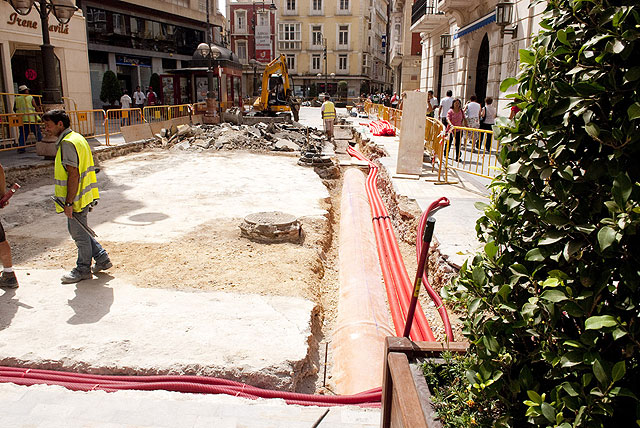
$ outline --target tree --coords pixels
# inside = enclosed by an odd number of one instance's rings
[[[118,101],[122,95],[122,91],[119,82],[115,73],[111,70],[107,70],[103,76],[100,96],[100,100],[106,103],[113,105],[117,99]]]
[[[310,84],[309,97],[314,98],[318,96],[318,92],[317,85],[314,83]]]
[[[503,410],[498,425],[516,427],[536,426],[579,427],[638,426],[640,381],[640,169],[637,165],[640,154],[640,31],[640,5],[614,0],[549,0],[541,24],[542,29],[529,48],[520,51],[521,73],[501,83],[502,92],[517,84],[517,102],[521,111],[512,123],[503,119],[495,129],[503,147],[499,156],[503,173],[492,183],[493,194],[475,228],[485,248],[463,267],[456,284],[448,291],[467,307],[464,332],[475,355],[472,368],[467,374],[473,390],[497,399]]]
[[[338,96],[341,98],[347,98],[348,84],[346,81],[339,81],[338,84]]]

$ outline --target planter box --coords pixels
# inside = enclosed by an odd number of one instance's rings
[[[440,422],[434,418],[434,411],[431,404],[429,388],[419,367],[415,364],[411,364],[418,358],[439,358],[444,349],[457,353],[465,353],[468,347],[468,343],[454,342],[449,343],[435,342],[413,342],[407,338],[387,337],[385,343],[385,355],[382,391],[382,407],[381,428],[441,428]]]

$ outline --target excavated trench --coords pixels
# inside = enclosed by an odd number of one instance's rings
[[[241,237],[240,227],[243,217],[231,217],[203,223],[195,230],[176,238],[171,236],[157,242],[142,240],[138,242],[102,241],[116,263],[110,275],[126,278],[135,286],[166,289],[220,291],[236,293],[299,297],[307,299],[316,304],[311,316],[307,356],[290,367],[296,373],[280,373],[279,376],[291,376],[295,381],[262,386],[292,390],[299,392],[332,394],[334,389],[332,377],[332,339],[337,313],[339,288],[338,273],[338,231],[342,185],[342,171],[336,166],[300,166],[299,168],[313,169],[330,195],[320,203],[325,214],[299,217],[302,231],[299,241],[272,243]],[[409,276],[413,278],[416,268],[415,241],[417,223],[421,213],[416,203],[396,194],[385,169],[380,167],[378,186],[390,215]],[[42,269],[68,267],[75,254],[75,246],[67,239],[48,239],[37,235],[13,237],[8,231],[14,254],[14,264],[35,267]],[[438,251],[438,245],[434,242],[429,260],[430,279],[434,288],[439,291],[455,273]],[[143,145],[132,146],[132,151],[143,150],[125,157],[167,164],[167,149],[176,150],[165,144],[147,142]],[[2,221],[6,224],[22,224],[36,221],[39,215],[51,215],[37,197],[25,205],[38,214],[6,216]],[[444,340],[444,329],[434,306],[424,291],[419,297],[437,340]],[[23,178],[22,184],[39,186],[50,171],[45,168],[29,177],[24,169],[8,173],[9,181],[14,177]],[[347,159],[345,147],[352,139],[351,130],[344,129],[337,137],[335,150],[339,158]],[[385,153],[362,140],[359,149],[373,161]],[[126,162],[126,158],[106,160],[121,153],[102,154],[105,171]],[[215,374],[244,382],[241,375],[234,377],[234,369],[230,366],[228,372]],[[456,340],[461,339],[460,327],[451,313]],[[163,221],[156,213],[156,218],[146,217],[143,222]],[[107,192],[114,185],[108,182],[102,185]],[[213,156],[235,156],[227,151]],[[258,156],[272,156],[260,150]],[[183,374],[199,374],[196,369]],[[180,156],[187,155],[183,146]]]

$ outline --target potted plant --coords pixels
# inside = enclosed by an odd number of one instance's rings
[[[113,71],[107,70],[103,76],[100,96],[100,100],[109,105],[103,105],[103,109],[106,110],[115,108],[119,108],[119,106],[115,105],[116,100],[119,100],[122,95],[122,91],[116,75]]]

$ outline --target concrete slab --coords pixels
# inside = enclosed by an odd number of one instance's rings
[[[184,394],[161,391],[122,391],[107,393],[102,391],[76,392],[59,387],[38,385],[27,387],[10,384],[0,384],[0,401],[3,405],[0,417],[0,427],[54,427],[77,428],[81,427],[118,428],[126,427],[181,428],[211,427],[220,428],[264,428],[268,427],[305,428],[311,427],[327,409],[321,407],[288,405],[281,399],[251,400],[223,395]],[[380,409],[364,409],[354,406],[332,407],[319,426],[325,427],[344,428],[377,428],[380,423]]]
[[[23,366],[105,374],[195,374],[227,378],[259,386],[293,391],[306,374],[303,369],[308,357],[308,343],[311,337],[314,303],[301,298],[253,295],[218,292],[192,292],[134,287],[105,273],[73,285],[59,285],[59,278],[65,271],[59,270],[18,269],[21,285],[18,290],[5,290],[0,297],[0,365]]]
[[[124,138],[127,143],[141,140],[146,139],[153,138],[153,134],[149,123],[136,124],[138,125],[125,126],[121,127],[122,134]]]

